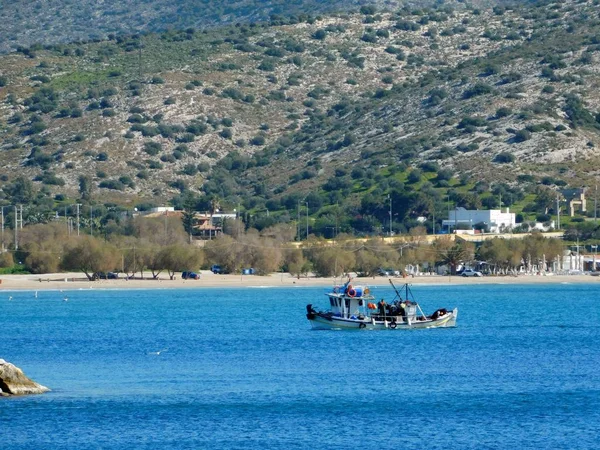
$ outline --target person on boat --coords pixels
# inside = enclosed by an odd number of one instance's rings
[[[406,322],[406,312],[405,308],[406,304],[404,302],[400,302],[399,304],[398,302],[398,312],[401,317],[403,322]]]
[[[386,301],[385,303],[384,299],[381,299],[378,305],[379,307],[379,311],[381,315],[385,315],[386,313]]]

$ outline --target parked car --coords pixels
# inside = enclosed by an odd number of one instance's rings
[[[253,268],[246,268],[242,269],[242,274],[245,275],[254,275],[255,273],[255,269]]]
[[[96,279],[118,279],[118,273],[112,272],[95,272],[93,278]]]
[[[192,279],[196,280],[200,279],[200,277],[197,273],[190,271],[185,271],[183,272],[182,273],[182,279]]]
[[[400,272],[399,270],[395,270],[391,268],[380,268],[378,271],[378,275],[381,276],[400,276]]]
[[[222,274],[223,272],[222,266],[215,264],[213,265],[212,265],[210,270],[215,274]]]
[[[462,271],[461,276],[466,277],[482,277],[483,275],[480,271],[476,271],[473,269],[467,268]]]

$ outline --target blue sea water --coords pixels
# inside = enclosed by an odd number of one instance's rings
[[[65,292],[41,291],[35,299],[32,292],[0,292],[0,357],[21,367],[29,377],[53,389],[45,395],[0,399],[0,449],[164,448],[291,449],[295,448],[432,449],[597,448],[600,417],[600,288],[596,285],[564,285],[528,285],[413,286],[413,293],[427,313],[441,307],[459,307],[457,328],[407,331],[312,331],[305,317],[305,304],[326,305],[325,288],[300,288],[160,290],[85,290]],[[375,296],[392,298],[389,287],[374,287]]]

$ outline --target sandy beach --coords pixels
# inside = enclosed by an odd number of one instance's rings
[[[267,276],[245,275],[216,275],[209,271],[200,271],[200,280],[182,280],[179,273],[173,281],[163,272],[157,280],[151,278],[150,272],[145,279],[136,278],[128,280],[123,277],[119,279],[88,281],[83,273],[58,273],[39,275],[0,275],[0,291],[25,290],[68,290],[91,289],[169,289],[211,287],[255,287],[332,286],[346,281],[339,278],[295,277],[288,273],[275,273]],[[508,276],[488,276],[473,278],[454,276],[424,275],[409,278],[395,277],[390,278],[398,285],[407,281],[412,284],[434,284],[438,285],[455,284],[521,284],[544,283],[600,283],[600,278],[587,275],[530,275]],[[388,286],[388,277],[360,277],[352,279],[355,285]]]

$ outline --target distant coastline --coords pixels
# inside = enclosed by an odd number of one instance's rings
[[[124,278],[93,281],[84,280],[81,273],[58,273],[38,275],[1,275],[0,291],[27,290],[31,291],[54,290],[103,289],[171,289],[213,287],[261,287],[328,286],[345,282],[346,278],[319,277],[296,277],[288,273],[274,273],[266,276],[246,275],[216,275],[209,271],[200,271],[200,280],[182,280],[179,273],[173,281],[165,273],[156,280],[151,278],[128,280]],[[530,275],[508,276],[486,276],[478,278],[468,278],[457,276],[424,275],[415,277],[392,277],[391,280],[396,284],[407,282],[417,285],[458,285],[481,284],[522,284],[600,283],[600,278],[587,275]],[[388,286],[388,277],[356,277],[353,283],[375,286]]]

